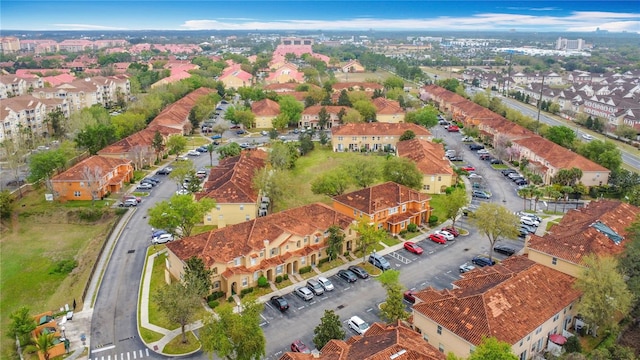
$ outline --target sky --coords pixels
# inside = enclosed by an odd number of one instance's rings
[[[348,30],[459,31],[576,32],[592,32],[598,28],[612,32],[629,32],[640,33],[640,2],[636,0],[526,1],[441,0],[433,1],[376,0],[372,1],[317,1],[295,0],[284,1],[202,0],[190,1],[148,0],[45,0],[41,1],[19,0],[1,0],[0,5],[0,31],[5,30],[251,30],[319,30],[323,31]]]

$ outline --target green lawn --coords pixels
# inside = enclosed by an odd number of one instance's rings
[[[443,205],[446,200],[446,194],[431,194],[430,206],[432,210],[432,215],[438,216],[438,223],[443,223],[446,219],[445,217],[446,215],[443,209]]]
[[[344,264],[343,260],[339,258],[337,258],[331,261],[327,262],[326,262],[319,266],[319,270],[322,272],[325,272],[336,267],[340,266]]]
[[[197,235],[202,233],[211,231],[212,230],[217,228],[217,226],[215,225],[195,225],[191,233],[192,236]]]
[[[187,341],[186,345],[182,343],[182,334],[179,335],[172,339],[163,349],[163,353],[170,354],[184,354],[192,352],[198,350],[200,347],[200,343],[192,331],[186,332]]]
[[[401,241],[389,235],[387,235],[384,240],[382,240],[383,243],[388,246],[392,246],[400,243]],[[419,232],[415,234],[419,234]],[[408,234],[410,234],[409,232]]]

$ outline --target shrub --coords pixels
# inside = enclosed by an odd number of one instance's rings
[[[519,167],[520,163],[518,162],[520,161],[514,160],[511,162],[513,166]]]
[[[403,230],[401,231],[400,231],[398,235],[402,236],[406,235],[407,231],[408,230]]]
[[[283,276],[283,280],[288,280],[289,278],[288,274],[284,274]]]
[[[231,296],[227,298],[227,300],[229,303],[234,302],[234,300],[233,296]]]
[[[240,297],[242,298],[246,295],[253,292],[255,288],[251,287],[249,288],[248,288],[241,290]]]
[[[79,209],[77,213],[78,218],[81,220],[89,222],[93,222],[97,221],[103,216],[103,212],[102,208],[85,208],[83,209]]]
[[[413,233],[418,231],[418,226],[414,223],[410,223],[407,227],[407,231],[408,231]]]
[[[219,302],[215,300],[212,300],[208,302],[208,306],[212,309],[216,308],[219,304]]]
[[[168,158],[168,154],[164,154],[162,157],[163,159],[167,159]]]
[[[438,217],[434,215],[431,215],[428,220],[429,226],[433,226],[437,224],[438,222]]]
[[[221,291],[218,291],[211,293],[207,298],[208,301],[211,301],[216,300],[223,297],[225,294],[225,293]]]
[[[78,266],[78,262],[76,260],[72,259],[68,259],[66,260],[61,260],[55,263],[51,270],[50,269],[49,274],[60,274],[65,275],[70,273],[72,272],[74,268]]]
[[[310,272],[312,268],[311,266],[306,266],[299,269],[299,274],[304,274]]]
[[[325,263],[329,262],[330,259],[327,257],[322,259],[321,258],[318,262],[318,265],[321,265]]]
[[[581,344],[577,336],[572,336],[568,338],[566,343],[564,347],[565,347],[565,350],[569,353],[577,352],[581,352],[582,350]]]
[[[283,281],[283,277],[280,275],[278,275],[277,277],[276,275],[275,282],[279,284],[280,283]]]
[[[267,287],[269,286],[268,279],[264,276],[260,276],[258,279],[258,286],[261,287]]]
[[[117,208],[115,209],[115,213],[117,216],[121,216],[125,214],[129,209],[127,208]]]

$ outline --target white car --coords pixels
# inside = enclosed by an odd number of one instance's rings
[[[138,190],[149,190],[153,188],[154,187],[150,184],[146,183],[141,183],[135,188]]]
[[[322,277],[318,277],[317,280],[321,285],[324,289],[326,291],[330,291],[334,290],[334,286],[330,280],[326,278],[321,276]]]
[[[529,218],[524,217],[520,219],[520,223],[530,226],[535,226],[536,228],[539,224],[538,222],[530,218]]]
[[[470,178],[476,178],[481,179],[482,177],[482,176],[475,173],[471,173],[467,176]]]
[[[153,244],[163,244],[173,240],[173,235],[168,233],[164,234],[162,234],[158,236],[153,238],[152,241]]]
[[[359,317],[357,316],[353,316],[349,319],[348,324],[349,328],[350,328],[360,335],[363,335],[369,328],[369,324],[367,323]]]
[[[466,263],[463,264],[459,266],[459,271],[460,273],[464,273],[472,270],[476,268],[474,267],[476,266]]]
[[[489,151],[486,149],[479,149],[481,150],[477,150],[477,154],[481,155],[482,154],[489,154]]]
[[[200,156],[200,152],[199,152],[195,150],[189,150],[187,153],[188,156]]]
[[[435,234],[438,234],[444,236],[447,241],[451,241],[454,240],[455,236],[452,234],[448,232],[443,230],[440,230],[435,232]]]
[[[592,140],[593,138],[594,137],[588,134],[582,134],[582,138],[586,140]]]
[[[464,142],[469,142],[473,141],[473,138],[470,136],[466,136],[462,137],[461,141]]]
[[[186,189],[182,188],[184,189],[180,189],[176,191],[176,194],[179,195],[188,195],[190,192]]]

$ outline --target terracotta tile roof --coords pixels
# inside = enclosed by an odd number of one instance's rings
[[[558,169],[569,169],[575,167],[580,169],[583,171],[594,171],[609,172],[609,170],[598,164],[578,154],[539,136],[533,136],[525,138],[512,141],[532,151],[537,155],[549,162],[554,167]]]
[[[354,89],[364,90],[368,90],[372,91],[377,89],[381,90],[385,88],[383,85],[373,82],[340,82],[332,85],[333,90],[339,92],[344,89],[345,90],[349,90],[350,88]]]
[[[302,236],[312,235],[319,231],[323,232],[331,226],[336,225],[343,229],[347,229],[353,223],[351,218],[339,213],[325,204],[317,203],[295,208],[261,217],[238,224],[231,225],[169,243],[166,245],[179,258],[184,261],[193,256],[197,256],[204,260],[206,266],[210,267],[215,263],[227,263],[238,257],[247,255],[252,252],[259,251],[265,248],[264,240],[273,241],[288,234]]]
[[[203,186],[203,191],[195,194],[197,200],[205,197],[215,199],[217,203],[257,203],[258,196],[258,192],[253,189],[252,181],[256,171],[263,168],[266,164],[267,153],[258,149],[257,151],[243,151],[240,155],[233,157],[224,159],[220,161],[218,166],[212,168],[208,177]]]
[[[318,115],[320,111],[323,107],[325,108],[328,114],[338,114],[344,108],[345,112],[351,108],[344,106],[334,106],[330,105],[326,106],[320,105],[313,105],[303,110],[302,115]]]
[[[387,325],[375,322],[363,336],[354,336],[346,341],[338,340],[330,340],[321,350],[321,355],[315,359],[326,360],[387,360],[391,359],[404,360],[443,360],[447,357],[433,346],[426,342],[419,333],[400,324]],[[294,353],[285,353],[279,360],[313,359],[313,357],[300,357]]]
[[[474,345],[478,345],[483,337],[492,336],[513,345],[546,321],[578,299],[581,293],[573,287],[575,278],[534,262],[523,256],[516,256],[504,260],[501,264],[486,268],[473,270],[465,275],[464,279],[452,283],[458,288],[444,292],[438,292],[432,289],[423,290],[431,295],[417,295],[421,301],[413,306],[414,313],[418,313],[430,319]]]
[[[189,113],[200,97],[208,95],[214,92],[214,89],[206,88],[200,88],[188,94],[181,99],[168,106],[157,116],[150,123],[150,125],[160,125],[178,128],[182,130],[186,123],[188,123],[188,117]]]
[[[269,84],[265,86],[264,85],[264,90],[279,92],[283,92],[296,91],[296,88],[302,84],[296,83],[275,83],[273,84]],[[312,89],[320,89],[320,87],[314,84],[305,84],[307,85]]]
[[[266,98],[265,99],[257,101],[251,104],[251,109],[254,114],[260,116],[277,116],[280,112],[280,107],[278,103],[270,99]]]
[[[372,100],[373,105],[376,107],[376,113],[384,115],[395,114],[400,114],[404,112],[397,101],[392,100],[381,97],[378,97]]]
[[[452,175],[455,173],[452,168],[450,162],[445,157],[444,147],[440,144],[435,144],[425,140],[415,139],[403,141],[397,143],[397,152],[398,156],[410,159],[415,162],[419,170],[425,175],[434,174],[441,174]]]
[[[548,233],[541,237],[532,234],[527,244],[528,248],[577,264],[581,264],[584,257],[591,254],[606,256],[616,255],[622,253],[627,243],[626,239],[628,235],[627,229],[640,213],[640,208],[623,202],[603,199],[589,203],[586,207],[569,211],[558,224],[550,228]],[[623,238],[619,246],[613,240],[602,232],[598,231],[594,225],[599,223],[604,225]]]
[[[150,126],[112,144],[98,151],[98,154],[102,155],[113,154],[126,154],[133,148],[138,146],[151,147],[152,145],[156,130],[160,132],[165,137],[174,134],[181,134],[181,130],[159,125],[150,125]]]
[[[431,134],[428,129],[412,123],[387,123],[374,122],[370,123],[353,123],[332,127],[332,136],[373,135],[384,135],[401,136],[405,131],[410,130],[414,132],[418,136],[430,136]]]
[[[333,200],[370,215],[382,210],[395,207],[408,202],[415,201],[421,202],[430,199],[429,196],[407,187],[393,182],[388,182],[377,185],[334,197]]]
[[[98,155],[94,155],[81,161],[64,172],[57,175],[52,178],[52,181],[83,181],[85,177],[83,174],[85,167],[89,167],[91,169],[96,168],[100,168],[105,175],[111,172],[119,166],[123,165],[130,164],[132,160],[124,159],[117,159]]]

